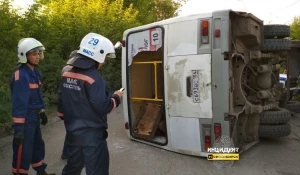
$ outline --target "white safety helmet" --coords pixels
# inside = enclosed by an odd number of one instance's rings
[[[42,44],[42,43],[37,40],[33,38],[24,38],[20,40],[18,44],[18,62],[21,63],[26,63],[27,61],[26,53],[27,54],[29,52],[40,51],[40,59],[43,59],[44,57],[43,52],[45,49],[45,48]]]
[[[82,39],[78,53],[88,57],[100,63],[102,63],[104,62],[106,57],[111,58],[116,58],[114,46],[110,40],[103,36],[99,34],[93,33],[89,33]]]

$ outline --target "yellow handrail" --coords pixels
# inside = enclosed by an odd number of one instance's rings
[[[145,100],[146,101],[163,101],[163,99],[157,99],[147,98],[143,98],[131,97],[132,100],[139,101]]]
[[[161,61],[148,61],[146,62],[133,62],[133,64],[154,64],[154,70],[155,86],[155,97],[154,99],[150,98],[141,98],[133,97],[130,99],[135,100],[140,100],[155,101],[163,101],[163,99],[158,99],[157,84],[157,64],[161,64],[163,62]]]
[[[158,63],[162,63],[162,61],[149,61],[147,62],[133,62],[133,64],[151,64]]]
[[[156,73],[157,69],[157,64],[155,61],[154,66],[154,73],[155,83],[154,81],[155,85],[155,100],[156,100],[158,95],[157,92],[157,71]]]

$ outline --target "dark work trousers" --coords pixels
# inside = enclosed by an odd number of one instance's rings
[[[22,151],[20,168],[19,173],[20,171],[20,175],[27,174],[30,166],[31,165],[34,170],[37,171],[44,171],[47,165],[42,161],[44,161],[45,153],[45,146],[44,142],[42,138],[40,126],[40,119],[37,113],[36,113],[29,111],[25,121],[24,136],[24,140],[22,146]],[[15,173],[17,172],[17,162],[19,145],[13,143],[13,153],[12,172]]]
[[[109,153],[106,140],[107,136],[106,130],[104,133],[101,133],[97,132],[87,132],[79,134],[73,134],[67,133],[68,147],[68,155],[67,164],[62,171],[62,175],[80,175],[82,170],[85,165],[87,175],[109,175]]]
[[[64,142],[62,154],[63,156],[68,157],[68,148],[67,137],[67,133],[64,140]]]

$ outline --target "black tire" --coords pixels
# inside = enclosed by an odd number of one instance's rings
[[[292,40],[292,47],[296,47],[297,48],[298,47],[299,49],[300,45],[300,41],[298,40]]]
[[[291,134],[291,127],[289,123],[284,123],[286,124],[276,125],[260,125],[258,131],[259,137],[264,138],[276,138],[285,137]]]
[[[263,124],[283,124],[288,122],[291,118],[291,112],[289,110],[280,108],[278,110],[274,110],[264,111],[264,112],[260,114],[260,123]]]
[[[286,106],[286,109],[290,110],[292,112],[296,113],[300,113],[300,102],[293,101],[289,101]]]
[[[272,24],[274,25],[264,25],[264,38],[269,39],[269,38],[273,38],[277,37],[278,38],[282,38],[289,37],[290,35],[290,26],[286,25],[282,25],[278,24],[279,25],[274,24],[276,25]]]
[[[291,40],[283,39],[264,39],[264,41],[263,45],[261,49],[262,52],[266,52],[279,51],[284,51],[291,50]]]

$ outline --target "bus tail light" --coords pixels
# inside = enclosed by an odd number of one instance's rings
[[[209,148],[211,147],[211,131],[210,133],[211,129],[209,128],[204,128],[204,134],[205,148],[206,152],[208,149]]]
[[[221,135],[221,124],[217,123],[215,123],[214,126],[215,140],[219,139]]]
[[[202,41],[203,44],[205,44],[209,43],[209,22],[207,21],[202,21],[201,24]]]

